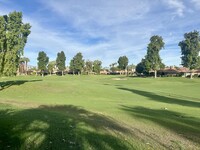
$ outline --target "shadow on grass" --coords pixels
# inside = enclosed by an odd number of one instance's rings
[[[113,120],[102,115],[90,112],[75,106],[68,105],[60,106],[47,106],[43,105],[38,108],[27,109],[23,110],[3,109],[0,110],[0,149],[60,149],[58,150],[67,149],[94,149],[98,150],[109,149],[135,149],[131,144],[126,141],[124,141],[120,134],[115,134],[120,132],[124,133],[128,132],[125,128],[121,126]]]
[[[127,112],[135,117],[146,120],[149,120],[158,124],[168,129],[169,129],[183,137],[187,138],[189,140],[198,144],[199,144],[200,138],[200,120],[197,118],[184,116],[184,114],[179,113],[167,110],[160,110],[150,109],[142,107],[134,107],[122,106],[122,110],[126,111]]]
[[[43,81],[41,80],[14,80],[12,81],[6,81],[0,82],[0,91],[8,88],[15,85],[21,85],[27,82],[32,82]]]
[[[122,88],[117,88],[119,89],[132,92],[133,93],[149,98],[151,100],[159,102],[167,103],[171,104],[175,104],[185,106],[195,107],[200,108],[200,102],[198,102],[187,100],[171,97],[164,96],[156,94],[157,93],[150,92],[139,90],[134,89]]]

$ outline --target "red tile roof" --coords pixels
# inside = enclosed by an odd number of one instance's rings
[[[177,71],[185,73],[189,72],[191,71],[187,68],[185,67],[181,67],[177,69],[179,70]]]

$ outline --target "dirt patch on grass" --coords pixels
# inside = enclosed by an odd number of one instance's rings
[[[20,102],[13,100],[0,100],[0,104],[5,104],[12,105],[17,107],[26,108],[37,108],[42,104],[39,104],[31,102],[21,102],[20,100]]]
[[[127,80],[127,78],[112,78],[112,80]]]

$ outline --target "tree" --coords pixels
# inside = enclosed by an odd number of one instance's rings
[[[53,69],[54,69],[56,65],[56,61],[51,61],[49,62],[47,67],[50,74],[51,75],[53,71]]]
[[[149,72],[149,68],[147,63],[145,59],[142,59],[142,61],[136,65],[136,72],[142,74],[140,73],[147,74],[145,73]]]
[[[31,31],[30,30],[31,27],[29,23],[25,24],[22,22],[22,13],[20,12],[15,12],[9,13],[9,15],[0,16],[0,75],[10,76],[15,75],[16,75],[16,72],[19,65],[19,60],[21,56],[23,53],[25,45],[27,42],[28,35],[29,35]]]
[[[73,72],[73,75],[76,71],[78,74],[81,74],[82,71],[84,66],[84,62],[83,58],[82,53],[80,53],[80,52],[76,54],[70,62],[70,68]]]
[[[144,73],[145,68],[144,70],[144,64],[141,62],[137,64],[136,67],[136,72],[142,74],[140,73]]]
[[[127,76],[130,71],[132,75],[133,74],[136,67],[134,64],[130,64],[132,65],[128,65],[127,68],[127,73],[128,71]]]
[[[200,47],[200,39],[199,32],[195,31],[187,33],[184,34],[184,36],[185,40],[184,40],[180,42],[179,41],[179,45],[181,49],[182,58],[181,56],[182,61],[182,65],[185,67],[189,68],[191,71],[191,76],[190,76],[192,79],[192,70],[198,68],[199,64],[200,56],[199,57]]]
[[[143,63],[144,63],[146,69],[148,70],[149,68],[153,70],[154,70],[155,76],[156,79],[157,75],[157,70],[161,68],[163,65],[162,61],[160,57],[159,52],[163,47],[164,49],[164,43],[162,37],[157,35],[155,35],[150,38],[150,43],[148,45],[147,50],[147,54]]]
[[[110,71],[112,72],[114,72],[120,69],[116,66],[118,64],[116,62],[109,65],[110,67]]]
[[[98,60],[95,60],[93,63],[93,71],[98,74],[100,74],[100,71],[102,67],[101,64],[102,66],[102,62]]]
[[[75,67],[74,60],[73,58],[70,62],[70,64],[69,68],[73,73],[74,75],[75,73]]]
[[[85,70],[87,73],[88,74],[93,71],[93,62],[89,60],[88,59],[85,63]]]
[[[49,57],[47,57],[46,53],[44,51],[40,51],[42,52],[39,52],[37,60],[38,60],[38,69],[41,70],[42,76],[44,76],[44,72],[47,68],[47,65],[49,61]]]
[[[118,65],[119,69],[124,70],[127,68],[128,64],[128,58],[126,56],[123,56],[119,57],[118,61],[119,67]]]
[[[196,68],[200,68],[200,52],[199,54],[198,67]]]
[[[23,58],[20,58],[19,62],[23,67],[23,69],[26,75],[27,75],[28,67],[28,62],[30,62],[30,59],[26,57],[21,57]]]
[[[57,54],[56,64],[59,70],[62,71],[62,77],[63,75],[63,71],[64,71],[66,67],[65,68],[65,63],[66,59],[65,54],[62,50],[61,52]]]
[[[39,69],[35,66],[30,69],[30,70],[34,72],[37,77],[38,70]]]

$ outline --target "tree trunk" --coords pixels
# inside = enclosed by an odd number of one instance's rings
[[[62,72],[62,77],[63,75],[63,70]]]
[[[157,70],[155,70],[154,73],[155,76],[153,77],[157,78]]]
[[[44,77],[44,71],[42,71],[42,77]]]
[[[25,66],[25,75],[27,75],[27,60],[25,63],[26,68]]]
[[[190,79],[193,79],[193,75],[192,70],[190,74]]]

